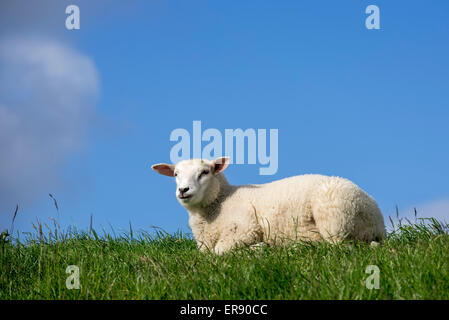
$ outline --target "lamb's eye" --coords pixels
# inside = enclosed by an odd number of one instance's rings
[[[200,173],[199,178],[200,178],[204,175],[206,175],[210,172],[208,170],[204,170]]]
[[[174,173],[174,177],[177,177],[177,173]]]

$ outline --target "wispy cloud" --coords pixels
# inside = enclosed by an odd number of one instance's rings
[[[435,218],[442,221],[449,222],[449,199],[441,199],[434,201],[420,204],[416,205],[417,214],[418,218]]]
[[[85,141],[87,130],[95,111],[95,101],[99,91],[99,82],[96,68],[92,60],[73,49],[53,40],[32,38],[16,38],[0,39],[0,124],[0,213],[14,207],[16,203],[24,203],[47,194],[51,185],[57,184],[61,167],[68,156],[82,147]]]
[[[449,198],[444,198],[436,200],[417,204],[410,207],[404,210],[399,209],[399,219],[408,219],[413,222],[415,219],[415,208],[416,210],[416,218],[434,218],[440,221],[444,222],[449,223]],[[395,213],[389,216],[395,221],[397,220]]]

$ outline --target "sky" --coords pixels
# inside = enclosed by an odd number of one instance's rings
[[[63,228],[71,225],[87,229],[92,215],[94,229],[119,232],[130,228],[151,232],[155,226],[170,232],[182,231],[189,233],[188,214],[176,200],[174,180],[151,171],[151,164],[170,161],[170,152],[176,142],[170,140],[171,132],[179,127],[193,133],[193,121],[201,121],[202,130],[216,129],[224,135],[225,129],[278,129],[278,169],[274,175],[259,175],[260,164],[231,164],[225,172],[231,184],[263,183],[299,174],[312,173],[340,176],[350,179],[376,199],[388,225],[397,205],[401,217],[412,217],[416,207],[419,217],[435,217],[449,222],[449,26],[447,1],[254,1],[236,2],[200,1],[50,1],[3,0],[0,4],[0,230],[10,229],[14,209],[19,205],[14,225],[14,233],[32,232],[32,221],[50,222],[50,217],[56,217]],[[67,30],[65,8],[73,3],[80,8],[80,30]],[[379,7],[380,29],[366,29],[367,5]],[[57,211],[49,193],[57,200]]]

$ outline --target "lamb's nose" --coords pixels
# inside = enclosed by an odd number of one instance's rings
[[[180,193],[183,194],[189,190],[189,187],[184,187],[186,188],[179,188]]]

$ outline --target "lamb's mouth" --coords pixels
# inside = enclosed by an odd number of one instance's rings
[[[192,195],[179,195],[179,197],[178,195],[179,199],[184,200],[186,200],[192,197]]]

